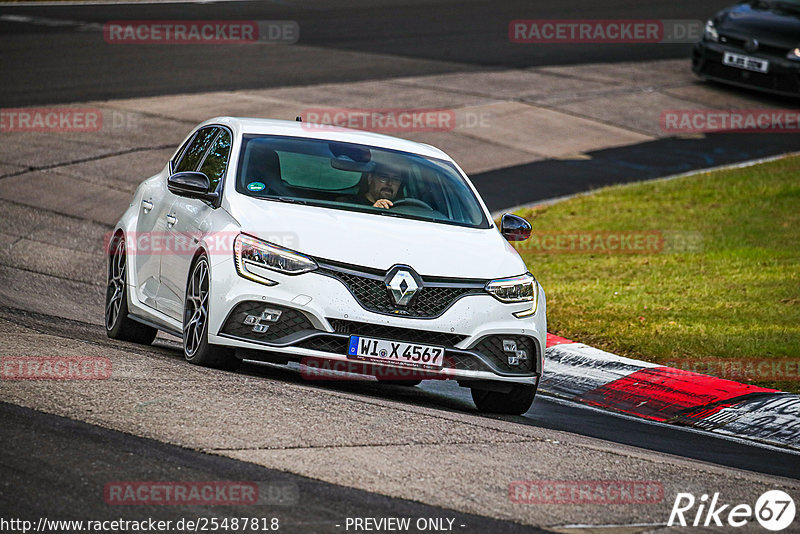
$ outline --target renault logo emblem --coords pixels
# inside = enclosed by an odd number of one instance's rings
[[[407,306],[421,287],[412,273],[404,268],[395,269],[390,270],[385,282],[386,286],[389,291],[394,302],[398,306]]]

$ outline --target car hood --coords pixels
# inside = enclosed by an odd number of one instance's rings
[[[237,195],[237,199],[230,204],[231,214],[239,222],[242,232],[322,260],[328,260],[377,269],[386,270],[397,264],[407,264],[423,276],[490,279],[518,275],[526,272],[527,268],[517,252],[495,229],[476,229],[415,220],[335,209],[276,202]]]
[[[789,49],[800,45],[800,5],[792,8],[778,2],[753,2],[739,4],[721,11],[714,18],[715,25],[721,34],[744,38],[755,38],[763,44]]]

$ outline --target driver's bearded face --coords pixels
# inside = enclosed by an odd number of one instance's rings
[[[385,173],[372,174],[368,179],[368,184],[367,199],[373,202],[382,199],[395,200],[402,182],[399,174]]]

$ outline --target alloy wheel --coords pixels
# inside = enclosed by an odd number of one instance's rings
[[[108,280],[106,298],[105,320],[106,330],[112,329],[118,320],[124,296],[124,288],[126,281],[126,268],[125,243],[124,238],[115,238],[110,247],[110,257],[108,275]]]
[[[208,315],[208,296],[209,292],[208,267],[206,260],[201,258],[195,265],[187,288],[186,301],[184,308],[184,318],[183,337],[185,350],[187,357],[193,356],[200,346]]]

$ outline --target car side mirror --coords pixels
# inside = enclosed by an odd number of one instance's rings
[[[521,217],[507,213],[502,216],[500,232],[508,241],[523,241],[528,239],[531,235],[532,227],[528,221]]]
[[[189,198],[194,198],[211,202],[216,205],[219,195],[217,192],[209,192],[210,184],[209,178],[203,172],[185,171],[173,174],[168,179],[167,183],[169,191],[176,195]]]

